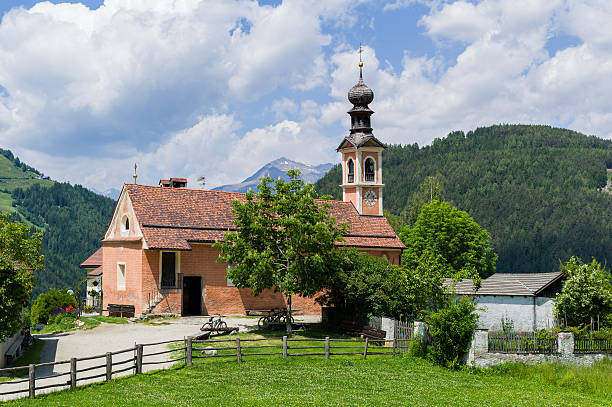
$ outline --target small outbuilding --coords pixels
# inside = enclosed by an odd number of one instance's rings
[[[501,330],[503,326],[511,326],[513,330],[525,332],[549,328],[556,326],[556,321],[553,314],[554,306],[554,299],[557,293],[561,291],[563,276],[563,272],[551,272],[547,273],[497,273],[482,281],[479,289],[475,291],[473,279],[465,279],[457,282],[447,279],[444,284],[448,286],[454,286],[454,294],[474,296],[479,306],[479,329]]]

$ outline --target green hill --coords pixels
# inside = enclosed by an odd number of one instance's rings
[[[14,218],[30,225],[33,230],[43,232],[43,242],[42,251],[45,256],[45,271],[38,273],[36,277],[37,284],[33,292],[33,297],[52,288],[76,287],[84,275],[78,266],[86,257],[99,247],[108,221],[114,208],[114,201],[110,199],[94,193],[80,186],[43,179],[43,175],[33,168],[23,163],[8,150],[0,149],[0,210],[13,213]]]
[[[501,272],[536,272],[557,270],[560,261],[565,261],[573,254],[588,260],[592,257],[612,265],[612,196],[597,190],[606,185],[606,168],[612,168],[612,141],[584,135],[573,131],[545,126],[513,125],[498,125],[464,133],[460,131],[452,133],[426,147],[390,145],[384,154],[384,208],[399,216],[407,209],[411,196],[427,176],[436,175],[442,181],[444,198],[468,213],[491,233],[493,244],[499,256],[497,270]],[[341,169],[338,165],[316,183],[317,190],[341,200]]]

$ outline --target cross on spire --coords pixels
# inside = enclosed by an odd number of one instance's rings
[[[362,44],[360,41],[359,52],[358,50],[359,56],[359,60],[360,76],[360,80],[362,77],[362,70],[363,64],[362,59],[363,47],[362,49]]]

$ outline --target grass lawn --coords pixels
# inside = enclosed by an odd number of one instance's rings
[[[388,356],[368,356],[367,361],[357,356],[333,356],[330,361],[318,356],[292,357],[284,359],[280,356],[245,356],[241,365],[233,358],[196,359],[193,366],[154,372],[114,380],[107,384],[97,384],[81,387],[76,390],[38,396],[33,400],[23,399],[6,405],[74,406],[79,405],[114,406],[235,406],[404,406],[429,406],[433,405],[464,406],[607,406],[612,403],[612,363],[608,360],[589,368],[554,365],[526,366],[522,365],[507,365],[493,369],[470,371],[452,371],[435,366],[424,360],[399,354],[394,360]],[[243,338],[263,337],[261,334],[239,334]],[[298,346],[306,346],[310,342],[300,342]],[[277,344],[272,339],[265,344]],[[242,346],[248,346],[250,342],[242,342]],[[269,347],[266,352],[275,350]]]

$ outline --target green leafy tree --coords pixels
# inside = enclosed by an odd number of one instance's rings
[[[316,194],[312,185],[305,185],[300,178],[300,171],[292,170],[287,173],[289,182],[279,179],[275,181],[268,177],[262,179],[257,194],[247,192],[245,202],[233,201],[233,212],[236,217],[234,222],[238,231],[225,233],[225,241],[216,243],[215,247],[219,248],[220,255],[217,261],[228,263],[228,276],[237,287],[246,287],[251,288],[253,295],[258,295],[265,289],[270,288],[285,294],[289,310],[291,313],[291,295],[298,294],[311,298],[322,288],[334,257],[334,243],[342,240],[342,236],[347,230],[346,225],[338,225],[335,219],[328,215],[328,205],[323,202],[315,200]],[[291,333],[291,322],[287,317],[287,331]]]
[[[413,269],[417,269],[423,255],[427,251],[436,256],[438,262],[442,262],[445,276],[458,279],[465,278],[472,278],[478,280],[494,273],[497,255],[490,246],[490,237],[488,232],[479,225],[465,212],[459,210],[448,203],[435,200],[433,202],[423,205],[414,227],[401,233],[400,238],[407,247],[403,256],[403,262],[406,267]]]
[[[438,177],[432,176],[427,176],[416,192],[414,192],[410,200],[407,210],[406,218],[408,226],[413,226],[416,222],[423,206],[423,205],[431,203],[435,200],[442,201],[442,185]]]
[[[28,227],[21,223],[13,221],[8,214],[0,213],[0,342],[13,335],[20,327],[22,323],[22,310],[29,303],[34,283],[34,273],[44,267],[44,258],[40,253],[42,236],[38,233],[31,235]]]
[[[316,300],[325,305],[331,305],[341,310],[344,315],[350,315],[358,319],[363,319],[375,316],[404,317],[412,312],[412,304],[408,295],[406,274],[403,268],[389,264],[387,260],[364,253],[360,253],[354,248],[338,250],[335,254],[335,259],[331,262],[336,266],[329,272],[324,292],[326,292]]]
[[[597,261],[593,260],[590,264],[585,264],[580,258],[573,257],[565,264],[561,264],[560,269],[566,277],[561,291],[555,298],[555,314],[560,318],[564,318],[569,326],[577,326],[581,324],[589,324],[592,318],[597,319],[598,315],[602,321],[606,321],[612,310],[612,285],[610,273],[603,269]]]

